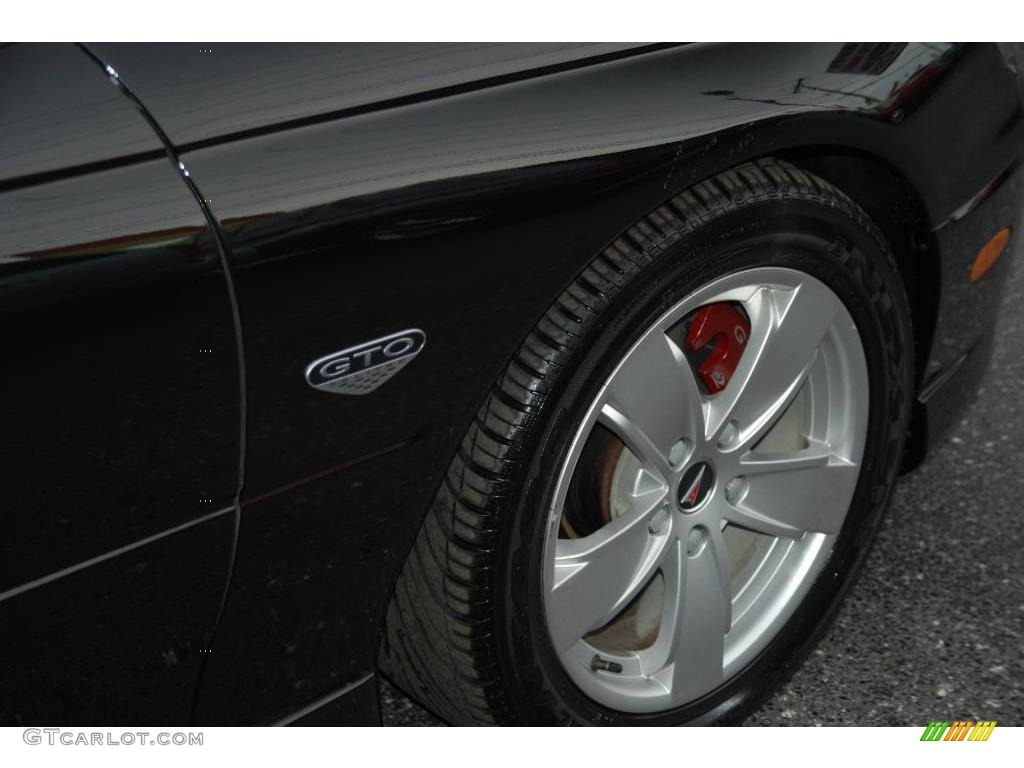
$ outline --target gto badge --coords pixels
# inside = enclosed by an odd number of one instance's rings
[[[345,349],[320,358],[309,364],[304,373],[308,384],[316,389],[340,394],[363,395],[373,391],[403,368],[421,351],[425,344],[425,334],[420,329],[409,329]]]

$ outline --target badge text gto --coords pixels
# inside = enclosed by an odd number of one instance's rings
[[[345,349],[320,358],[309,364],[304,373],[308,384],[316,389],[340,394],[363,395],[373,391],[390,378],[413,359],[425,346],[425,334],[420,329],[408,329]]]

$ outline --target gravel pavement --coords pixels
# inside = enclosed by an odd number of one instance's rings
[[[1005,291],[992,367],[977,399],[942,443],[933,447],[923,466],[901,479],[891,507],[860,580],[851,591],[832,627],[790,682],[747,721],[751,725],[923,725],[932,720],[993,719],[1004,725],[1024,725],[1024,505],[1024,473],[1018,467],[1024,451],[1024,314],[1018,309],[1024,302],[1024,248],[1009,256],[1016,262]],[[439,721],[384,682],[381,703],[384,725],[440,725]]]

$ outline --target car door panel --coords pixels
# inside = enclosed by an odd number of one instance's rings
[[[207,642],[216,617],[234,530],[232,510],[227,508],[194,525],[92,563],[82,569],[5,596],[0,602],[0,726],[46,725],[81,726],[140,724],[184,725],[189,722],[194,691],[203,661],[216,651]]]
[[[238,487],[239,418],[235,332],[216,245],[195,202],[164,159],[1,193],[0,204],[4,225],[0,238],[0,331],[6,359],[0,404],[6,432],[4,487],[10,536],[5,538],[0,590],[12,588],[230,505]]]
[[[0,59],[36,62],[35,87],[63,92],[62,81],[99,84],[86,101],[69,98],[52,118],[60,121],[61,151],[54,156],[54,134],[18,135],[14,149],[3,136],[1,158],[23,153],[51,159],[17,166],[23,174],[0,186],[0,422],[3,432],[0,462],[0,724],[60,723],[188,722],[199,672],[226,586],[234,538],[241,449],[239,355],[232,305],[217,243],[199,205],[141,115],[86,55],[58,47],[53,55],[28,45],[0,49]],[[103,126],[108,146],[100,147],[89,134]],[[21,108],[5,95],[0,114]]]

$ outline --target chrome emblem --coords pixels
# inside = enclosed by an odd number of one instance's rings
[[[372,392],[394,375],[418,355],[425,345],[425,334],[420,329],[408,329],[345,349],[320,358],[309,364],[305,371],[306,382],[313,388],[338,394],[363,395]]]

